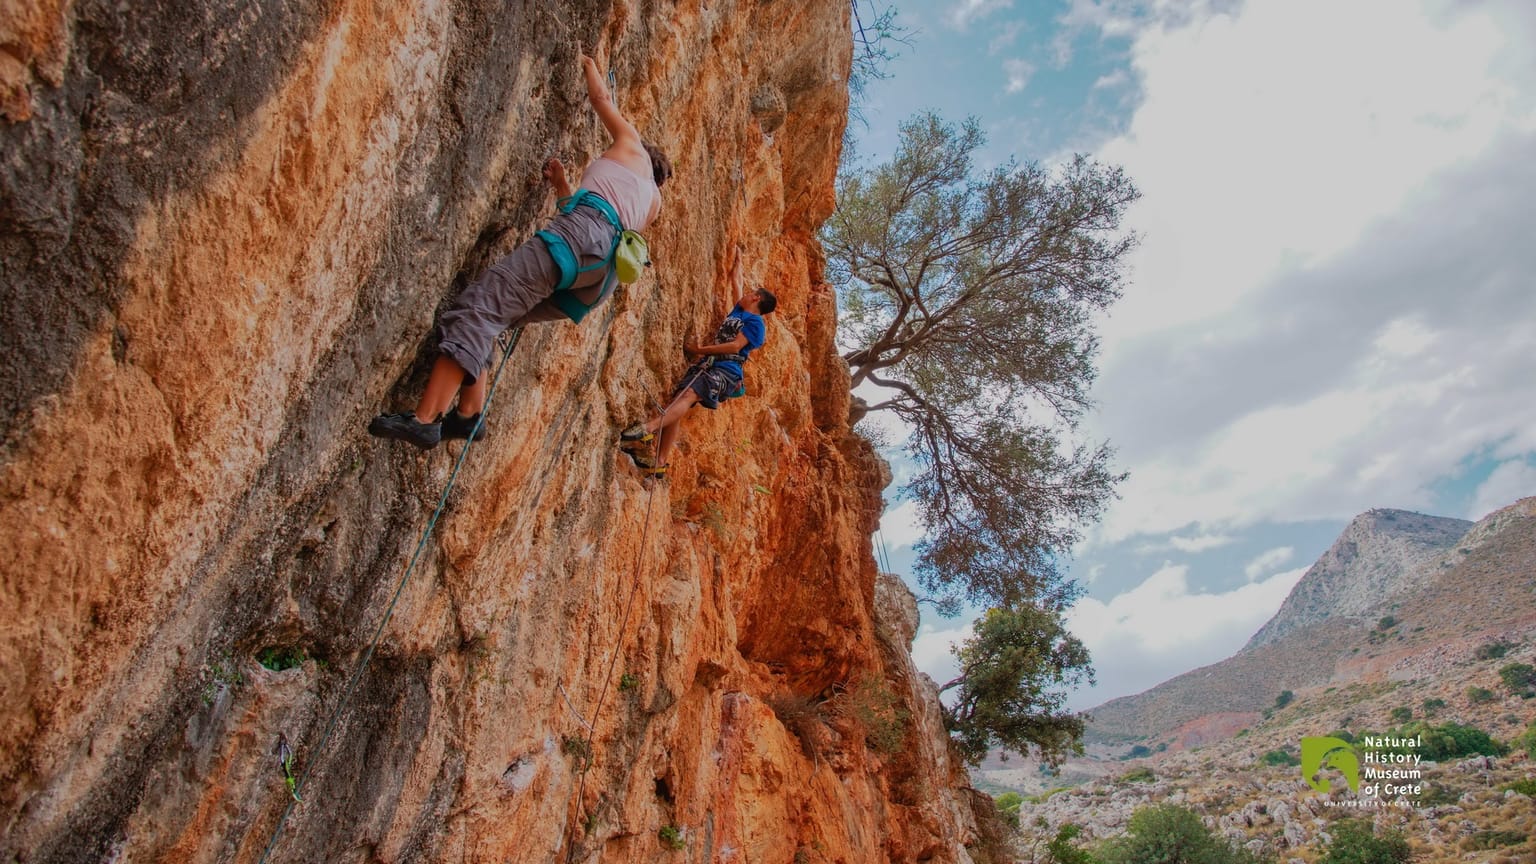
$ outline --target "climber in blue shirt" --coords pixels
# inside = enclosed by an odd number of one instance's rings
[[[688,356],[698,358],[681,377],[671,402],[661,414],[645,422],[632,425],[620,434],[621,445],[640,470],[649,476],[660,477],[666,474],[669,455],[676,439],[678,421],[696,404],[712,410],[725,400],[743,391],[743,366],[751,352],[761,347],[766,339],[766,326],[762,316],[773,312],[777,304],[776,297],[764,288],[745,293],[742,286],[741,261],[739,253],[732,269],[732,285],[740,295],[733,309],[720,325],[712,345],[685,344],[684,351]],[[639,444],[658,439],[654,459],[627,445]]]

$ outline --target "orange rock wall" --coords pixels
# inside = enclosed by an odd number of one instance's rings
[[[291,4],[156,4],[152,11],[82,1],[25,6],[0,57],[5,115],[0,206],[6,385],[0,519],[8,552],[0,599],[0,861],[234,861],[280,861],[969,861],[970,797],[944,742],[930,685],[909,664],[910,626],[881,623],[869,541],[888,474],[876,455],[847,429],[847,374],[834,352],[835,308],[813,232],[830,211],[851,59],[847,4],[820,0],[592,5],[294,0]],[[605,143],[579,82],[578,43],[615,71],[620,105],[678,168],[650,237],[656,268],[582,323],[530,327],[497,380],[487,442],[473,446],[366,669],[361,664],[462,450],[457,442],[428,453],[368,439],[362,427],[383,406],[410,406],[421,386],[434,312],[499,253],[528,236],[552,205],[538,168],[552,154],[579,166]],[[748,282],[773,288],[781,302],[748,373],[749,396],[689,418],[671,479],[647,486],[610,447],[618,429],[652,411],[682,367],[681,342],[707,336],[731,301],[725,273],[734,246],[744,249]],[[892,696],[900,742],[873,744],[863,683]],[[280,735],[294,746],[304,796],[276,831],[288,800],[273,752]],[[271,672],[255,659],[269,648],[304,654],[299,666]],[[682,850],[657,836],[675,827]]]

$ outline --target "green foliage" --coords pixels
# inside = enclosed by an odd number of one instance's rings
[[[993,607],[975,622],[972,636],[953,650],[959,661],[960,676],[940,687],[941,692],[957,690],[948,704],[941,706],[945,724],[962,756],[974,767],[994,745],[1022,753],[1033,747],[1047,764],[1055,765],[1070,752],[1081,752],[1084,717],[1064,710],[1068,687],[1093,678],[1086,647],[1067,631],[1059,608],[1024,604],[1015,608]]]
[[[1124,760],[1142,758],[1152,755],[1153,751],[1149,748],[1139,744],[1132,747],[1121,759]]]
[[[200,672],[200,695],[204,705],[212,705],[222,693],[237,689],[244,683],[244,679],[232,654],[226,652],[217,659],[204,664]]]
[[[1156,779],[1155,774],[1150,767],[1142,766],[1130,771],[1120,777],[1120,781],[1125,783],[1146,782],[1151,782]]]
[[[1448,706],[1444,699],[1436,698],[1428,698],[1423,701],[1422,708],[1425,715],[1429,716]]]
[[[1500,787],[1501,790],[1512,791],[1532,797],[1536,797],[1536,778],[1526,778],[1505,784]]]
[[[1516,645],[1502,641],[1495,641],[1479,646],[1474,653],[1477,660],[1499,659],[1505,656],[1509,650]]]
[[[927,113],[903,123],[896,152],[888,162],[840,177],[837,208],[823,229],[829,276],[842,302],[839,343],[847,345],[852,387],[879,383],[884,401],[855,410],[891,413],[912,431],[903,445],[917,469],[901,492],[917,504],[925,535],[913,570],[923,589],[935,595],[958,594],[983,607],[1017,600],[1063,602],[1071,593],[1057,567],[1080,536],[1081,526],[1097,518],[1123,476],[1111,470],[1109,448],[1075,443],[1079,420],[1088,406],[1097,346],[1094,322],[1121,295],[1126,256],[1135,244],[1119,227],[1125,210],[1139,195],[1123,172],[1078,156],[1057,169],[1010,162],[985,170],[973,164],[986,139],[975,119],[957,126]]]
[[[633,690],[638,687],[640,682],[638,676],[626,672],[621,675],[618,688],[622,692]]]
[[[669,825],[661,827],[658,831],[658,838],[663,845],[675,850],[681,850],[686,848],[686,840],[681,829],[675,826]]]
[[[1329,830],[1332,840],[1318,864],[1404,864],[1412,859],[1412,852],[1406,839],[1400,833],[1389,831],[1377,836],[1370,821],[1355,819],[1346,819],[1333,823]]]
[[[1505,686],[1512,694],[1526,696],[1536,690],[1536,667],[1525,663],[1513,663],[1504,666],[1499,671],[1500,677]]]
[[[269,646],[258,652],[256,659],[261,666],[272,671],[282,671],[301,666],[308,658],[304,648],[296,646]]]
[[[1295,695],[1292,690],[1284,690],[1276,698],[1274,706],[1277,709],[1282,709],[1294,701]]]
[[[709,502],[705,506],[702,522],[707,527],[722,541],[728,541],[732,539],[733,533],[722,509],[716,502]]]
[[[1466,848],[1473,850],[1488,850],[1521,845],[1530,837],[1522,831],[1496,830],[1482,830],[1468,837],[1465,843]]]
[[[1023,802],[1023,797],[1015,791],[1007,791],[997,796],[994,800],[994,804],[1000,816],[1015,830],[1019,828],[1020,809]]]
[[[1394,616],[1389,615],[1380,618],[1375,628],[1380,631],[1386,631],[1391,629],[1397,625],[1397,621]]]
[[[1259,761],[1264,765],[1273,766],[1300,766],[1300,757],[1283,749],[1275,749],[1267,752],[1261,756]]]
[[[1260,859],[1244,848],[1230,844],[1213,834],[1193,811],[1173,805],[1159,805],[1140,809],[1135,812],[1128,823],[1125,836],[1108,841],[1099,848],[1097,858],[1103,864],[1256,864]]]
[[[1059,828],[1054,838],[1047,842],[1045,847],[1046,857],[1046,864],[1097,864],[1096,860],[1090,852],[1074,845],[1072,841],[1080,835],[1082,828],[1072,823],[1066,823]]]
[[[839,707],[844,713],[856,719],[864,729],[868,746],[880,753],[889,754],[899,751],[904,743],[911,714],[902,707],[901,701],[886,682],[876,677],[866,675],[842,698]]]
[[[1460,795],[1454,788],[1442,783],[1428,783],[1425,787],[1423,792],[1418,796],[1417,804],[1422,807],[1434,807],[1454,804],[1459,801]]]
[[[1512,748],[1525,753],[1529,758],[1536,759],[1536,722],[1532,722],[1524,732],[1511,741]]]
[[[1476,755],[1499,756],[1507,752],[1507,748],[1482,730],[1452,722],[1436,725],[1420,720],[1403,725],[1388,733],[1389,737],[1409,738],[1422,737],[1422,744],[1416,748],[1400,747],[1379,749],[1404,753],[1416,753],[1431,761],[1442,761],[1453,758]]]
[[[1328,737],[1332,737],[1337,738],[1348,743],[1355,743],[1356,739],[1353,733],[1346,729],[1339,729],[1328,733]]]
[[[1493,691],[1477,686],[1469,686],[1466,691],[1466,696],[1470,704],[1484,704],[1495,701],[1498,697]]]
[[[1413,713],[1411,708],[1404,706],[1399,706],[1391,710],[1389,714],[1390,719],[1395,723],[1401,724],[1409,721],[1413,718]]]
[[[562,738],[561,751],[566,755],[571,757],[578,766],[591,763],[592,751],[590,744],[584,739],[578,736],[567,735]]]

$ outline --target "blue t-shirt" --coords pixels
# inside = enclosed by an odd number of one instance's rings
[[[746,344],[737,352],[744,358],[765,343],[766,335],[766,326],[762,317],[736,306],[724,320],[716,333],[715,344],[727,343],[733,341],[739,336],[746,336]],[[714,367],[728,372],[738,378],[744,377],[741,365],[733,361],[720,361],[716,360]]]

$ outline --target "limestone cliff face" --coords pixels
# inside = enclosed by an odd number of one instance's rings
[[[0,523],[8,553],[0,586],[0,861],[258,861],[317,861],[966,861],[975,830],[963,770],[949,758],[929,684],[910,667],[902,623],[879,620],[869,542],[887,473],[872,450],[847,429],[847,375],[834,350],[835,309],[813,232],[830,211],[850,55],[847,3],[818,0],[662,3],[309,0],[133,4],[88,0],[37,0],[0,25],[0,316],[6,348],[0,367]],[[416,397],[434,312],[499,253],[529,236],[552,203],[538,170],[551,154],[581,165],[604,145],[578,76],[578,44],[613,71],[622,108],[678,166],[650,238],[657,267],[585,321],[527,330],[498,380],[486,443],[474,445],[387,623],[385,618],[462,444],[424,454],[364,436],[368,416]],[[610,446],[619,428],[651,411],[682,367],[681,342],[706,335],[727,307],[726,254],[740,244],[750,281],[772,286],[781,303],[748,373],[749,397],[689,418],[671,480],[646,486]],[[304,797],[277,831],[288,800],[274,751],[280,738],[292,744]]]

